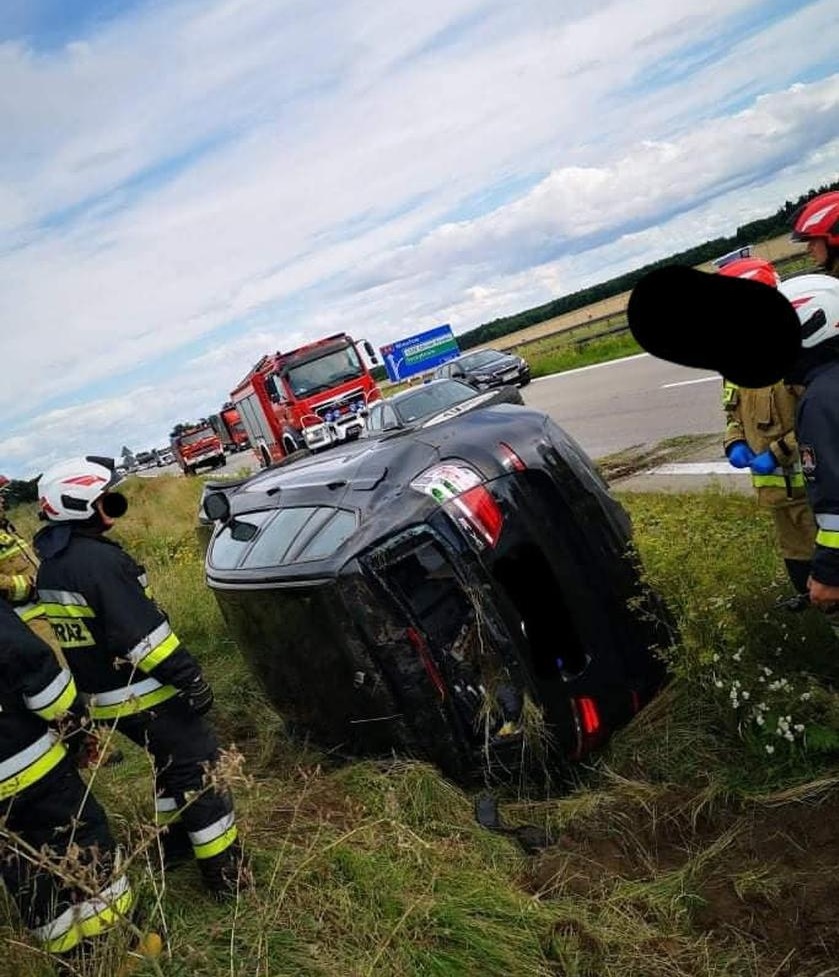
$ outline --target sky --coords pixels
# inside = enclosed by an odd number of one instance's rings
[[[273,0],[5,0],[0,7],[0,311],[2,322],[0,474],[28,479],[65,457],[162,447],[173,424],[215,412],[261,355],[344,330],[377,346],[449,322],[456,333],[542,303],[722,235],[839,176],[839,21],[834,0],[578,0]]]

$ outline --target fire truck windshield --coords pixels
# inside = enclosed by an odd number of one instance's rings
[[[330,351],[319,357],[291,367],[284,373],[296,397],[304,397],[310,395],[364,375],[364,368],[354,347],[349,346],[336,350]]]
[[[214,435],[213,429],[209,427],[205,427],[191,433],[180,436],[179,440],[182,445],[194,444],[204,439]]]

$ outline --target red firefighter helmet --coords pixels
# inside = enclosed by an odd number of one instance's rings
[[[11,481],[8,477],[4,475],[0,475],[0,493],[10,485]]]
[[[771,262],[757,257],[749,257],[732,260],[719,269],[719,274],[753,280],[776,288],[780,283],[780,277]]]
[[[790,238],[795,241],[807,241],[814,238],[823,238],[829,247],[839,247],[839,191],[830,191],[813,198],[797,210],[793,217],[793,230]]]

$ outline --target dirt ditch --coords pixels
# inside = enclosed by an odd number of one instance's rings
[[[651,803],[633,804],[570,823],[555,846],[533,862],[525,882],[527,889],[547,900],[574,896],[591,906],[651,899],[651,893],[665,894],[687,916],[687,931],[709,939],[720,948],[749,944],[760,973],[805,977],[839,972],[839,795],[835,790],[829,797],[789,800],[784,803],[744,803],[735,810],[698,804],[696,797],[670,790]]]

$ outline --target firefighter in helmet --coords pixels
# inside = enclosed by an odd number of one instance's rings
[[[157,823],[168,825],[163,837],[164,854],[170,863],[190,852],[197,859],[206,888],[218,896],[234,893],[247,881],[230,793],[215,786],[207,776],[220,756],[217,736],[205,716],[213,703],[213,693],[199,666],[172,629],[167,616],[150,596],[145,570],[105,534],[128,508],[127,498],[114,490],[120,480],[113,459],[91,456],[61,462],[43,474],[37,484],[42,518],[49,524],[35,535],[35,547],[39,556],[38,587],[48,617],[80,689],[89,696],[89,711],[94,722],[115,724],[117,729],[151,754],[155,766]]]
[[[789,577],[797,592],[806,593],[817,529],[807,498],[794,427],[796,409],[801,388],[782,381],[768,387],[749,389],[723,380],[723,405],[726,421],[724,449],[730,463],[736,468],[749,468],[759,505],[771,510],[779,548]],[[771,287],[778,287],[780,279],[771,263],[756,257],[734,259],[720,268],[719,274],[758,281]]]
[[[82,744],[84,707],[69,669],[62,668],[50,647],[25,626],[7,601],[0,599],[0,876],[18,907],[23,922],[43,950],[65,960],[77,958],[85,946],[131,915],[133,897],[127,877],[120,872],[116,848],[103,809],[86,786],[70,756]]]
[[[779,289],[796,311],[801,325],[802,348],[796,363],[787,375],[790,381],[801,384],[804,389],[797,410],[796,429],[806,487],[817,526],[817,533],[808,590],[811,603],[830,614],[828,618],[835,633],[839,636],[839,621],[836,612],[839,607],[839,436],[839,284],[835,278],[821,274],[795,276],[783,282]]]
[[[21,620],[25,622],[37,636],[47,643],[57,655],[59,662],[64,663],[61,651],[36,590],[35,583],[38,566],[38,560],[31,547],[7,517],[5,495],[11,481],[5,476],[0,475],[0,596],[10,603]],[[82,768],[119,763],[123,759],[120,751],[113,749],[104,749],[95,728],[91,725],[83,736],[83,743],[76,755],[77,764]]]
[[[809,254],[818,267],[828,275],[839,278],[839,191],[831,191],[815,196],[796,211],[792,219],[792,240],[806,242]]]

